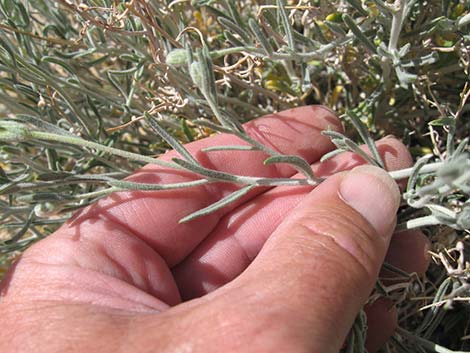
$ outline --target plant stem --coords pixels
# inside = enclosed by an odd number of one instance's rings
[[[77,137],[65,136],[39,131],[31,131],[30,134],[32,138],[43,140],[52,141],[92,148],[102,152],[122,157],[127,159],[176,169],[180,170],[182,167],[175,163],[165,161],[151,157],[138,154],[126,151],[103,145]],[[298,179],[290,181],[282,179],[257,178],[247,177],[241,177],[237,182],[244,184],[271,185],[304,185],[311,183]],[[389,174],[393,179],[398,180],[406,178],[412,175],[413,167],[401,170],[389,172]],[[279,155],[279,154],[265,147],[249,137],[242,133],[236,134],[245,140],[259,148],[263,147],[263,151],[273,156]],[[425,165],[420,171],[420,174],[424,174],[436,172],[443,165],[442,161]]]
[[[287,59],[300,61],[304,61],[304,62],[316,59],[321,59],[327,54],[334,49],[351,41],[355,36],[351,34],[344,37],[324,45],[317,50],[312,51],[308,52],[298,53],[274,53],[269,56],[270,60],[287,60]],[[210,54],[211,58],[218,58],[226,55],[240,53],[245,52],[258,57],[264,58],[268,57],[266,54],[263,50],[255,47],[248,46],[246,47],[235,47],[212,51]]]
[[[393,179],[398,180],[410,177],[412,175],[413,169],[414,168],[408,168],[406,169],[405,169],[394,171],[389,172],[389,174]],[[419,174],[424,174],[433,173],[437,171],[441,168],[444,163],[445,162],[434,162],[436,163],[431,163],[424,166],[423,166],[419,172]]]
[[[31,131],[30,134],[33,138],[42,140],[53,141],[80,146],[96,149],[96,150],[115,155],[131,160],[173,168],[177,169],[181,169],[177,164],[170,162],[163,161],[152,157],[147,156],[143,156],[139,154],[126,151],[103,145],[77,137],[64,136],[45,132],[37,131]]]
[[[435,225],[439,225],[443,223],[433,215],[429,215],[429,216],[420,217],[415,219],[412,219],[403,223],[398,224],[395,230],[395,232],[400,232],[412,229],[420,228],[426,226]]]
[[[394,6],[396,7],[392,13],[392,24],[389,43],[388,50],[392,53],[396,52],[401,31],[404,19],[405,7],[405,0],[396,0]]]

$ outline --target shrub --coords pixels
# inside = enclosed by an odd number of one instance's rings
[[[171,167],[193,170],[208,182],[222,180],[246,185],[230,197],[187,217],[182,222],[212,212],[259,185],[275,185],[289,181],[238,177],[202,168],[184,149],[183,144],[219,131],[233,133],[269,155],[266,163],[290,163],[306,175],[295,184],[313,184],[321,182],[300,157],[280,155],[245,135],[241,123],[259,115],[305,104],[324,104],[337,111],[349,128],[349,136],[326,131],[338,149],[323,158],[345,150],[359,153],[370,163],[381,166],[380,156],[376,153],[374,140],[392,133],[407,144],[416,160],[414,168],[390,173],[396,178],[410,177],[403,196],[405,203],[399,214],[399,229],[422,228],[432,241],[434,261],[425,280],[385,265],[402,276],[402,283],[387,287],[378,282],[377,293],[392,298],[399,309],[401,327],[389,343],[387,351],[408,352],[423,351],[450,352],[437,343],[456,349],[469,349],[469,277],[468,249],[470,222],[470,160],[468,152],[470,74],[470,6],[467,1],[449,0],[342,0],[318,0],[258,5],[253,2],[202,0],[146,1],[0,0],[0,206],[4,240],[0,245],[1,263],[4,270],[14,257],[34,242],[50,234],[75,211],[116,190],[131,189],[153,190],[184,185],[152,185],[127,182],[122,179],[144,163],[158,163],[153,157],[171,147],[179,151],[182,158],[169,163]],[[363,353],[363,316],[359,316],[346,350]],[[364,155],[358,147],[358,141],[368,144],[371,155]],[[221,150],[240,147],[219,146]]]

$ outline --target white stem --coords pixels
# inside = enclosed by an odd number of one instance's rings
[[[389,174],[393,179],[398,180],[410,177],[412,174],[413,168],[409,168],[405,169],[394,171],[389,172]],[[445,162],[434,162],[436,163],[432,163],[425,165],[420,169],[419,174],[423,174],[432,173],[437,171],[441,168],[444,163]]]
[[[388,50],[392,53],[397,51],[398,42],[401,30],[403,25],[405,9],[405,0],[396,0],[394,5],[395,9],[394,8],[393,15],[392,24],[389,43]]]
[[[403,223],[398,224],[395,230],[395,232],[401,232],[422,227],[434,225],[438,225],[442,224],[442,222],[438,220],[435,216],[431,215],[427,216],[425,216],[407,221]]]

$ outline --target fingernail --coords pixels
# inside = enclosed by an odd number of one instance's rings
[[[391,134],[389,134],[382,138],[382,140],[391,139],[397,139],[395,135]]]
[[[383,170],[377,167],[371,166],[359,166],[346,174],[340,185],[339,192],[341,198],[350,206],[362,215],[377,231],[381,235],[385,237],[389,236],[395,222],[395,218],[400,202],[400,193],[396,182]]]

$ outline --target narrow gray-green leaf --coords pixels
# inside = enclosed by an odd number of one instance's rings
[[[60,66],[70,73],[70,74],[75,75],[75,70],[68,64],[64,61],[56,57],[49,56],[45,56],[41,58],[41,62],[55,64]]]
[[[352,140],[348,138],[343,140],[343,141],[350,151],[355,153],[362,157],[362,158],[370,164],[378,167],[383,168],[380,164],[378,164],[380,163],[370,156],[364,151]]]
[[[65,136],[73,137],[77,136],[73,134],[68,131],[48,122],[45,120],[39,119],[33,116],[28,115],[24,114],[18,114],[12,119],[16,120],[34,125],[43,131],[49,132]]]
[[[192,172],[206,177],[212,179],[237,183],[238,181],[238,177],[234,175],[226,173],[205,168],[198,164],[191,163],[181,159],[177,158],[173,158],[172,161],[178,165]]]
[[[189,152],[182,144],[162,127],[155,118],[151,116],[145,111],[144,115],[149,126],[159,135],[177,152],[183,157],[190,162],[197,164],[199,163]]]
[[[385,168],[381,157],[374,140],[369,133],[367,128],[353,110],[348,110],[347,114],[351,121],[354,126],[360,135],[363,141],[368,147],[373,157],[377,163],[373,163],[376,164],[381,168]]]
[[[16,67],[17,65],[16,56],[15,58],[15,53],[10,45],[9,41],[6,37],[5,39],[0,36],[0,46],[3,47],[10,57],[12,61],[11,66]]]
[[[325,154],[321,157],[320,162],[322,163],[335,156],[340,154],[344,152],[344,150],[340,149],[336,149],[334,150],[329,152]]]
[[[16,232],[12,237],[5,241],[4,242],[5,245],[8,245],[13,244],[18,240],[22,238],[26,233],[30,227],[31,224],[35,217],[35,215],[33,211],[29,213],[28,217],[19,231]]]
[[[318,21],[313,21],[313,29],[315,33],[317,39],[323,46],[331,42],[326,38],[326,37],[322,29],[317,22]]]
[[[327,136],[333,139],[338,139],[342,140],[342,139],[346,138],[344,135],[338,132],[330,130],[325,130],[321,132],[322,135]]]
[[[356,38],[362,42],[371,52],[375,54],[377,53],[377,49],[374,43],[368,38],[366,36],[351,17],[347,14],[343,14],[343,20],[350,29],[356,36]]]
[[[363,8],[360,0],[345,0],[355,9],[363,16],[369,16],[368,12]]]
[[[224,17],[220,17],[217,19],[220,24],[227,29],[239,35],[244,43],[244,45],[250,44],[251,42],[249,38],[250,37],[248,33],[234,22]]]
[[[245,195],[250,191],[256,187],[255,185],[247,185],[232,193],[218,201],[208,206],[180,219],[179,223],[183,223],[191,221],[195,219],[212,213],[217,211],[226,206],[239,199]]]
[[[255,35],[257,39],[265,51],[266,51],[267,55],[271,55],[273,52],[273,48],[269,42],[269,40],[258,24],[254,19],[250,18],[248,23],[251,30]]]
[[[183,189],[203,185],[208,183],[208,180],[204,179],[200,179],[194,181],[178,183],[164,184],[159,184],[141,183],[131,182],[123,180],[109,180],[106,184],[122,189],[136,190],[149,191],[170,190],[179,189]]]
[[[208,120],[202,119],[197,119],[193,121],[194,124],[212,129],[212,130],[223,133],[233,133],[231,132],[233,131],[228,128],[214,123]]]
[[[436,52],[432,52],[432,53],[408,60],[403,60],[400,65],[404,68],[415,67],[421,67],[421,66],[433,64],[439,61],[439,54]]]
[[[296,43],[300,43],[305,45],[310,48],[315,49],[321,48],[320,47],[321,45],[322,44],[302,34],[295,30],[292,31],[292,32]]]
[[[119,75],[123,76],[127,75],[132,74],[138,70],[139,68],[139,66],[136,66],[129,69],[121,70],[108,70],[107,72],[112,75]]]
[[[429,326],[436,317],[441,308],[439,305],[435,305],[430,307],[420,325],[416,330],[416,334],[422,334]],[[451,284],[453,279],[449,277],[442,282],[434,296],[432,303],[435,304],[443,300]]]
[[[411,192],[415,187],[420,174],[420,171],[432,156],[433,155],[427,155],[418,159],[416,163],[413,167],[411,175],[408,180],[407,185],[407,192]]]
[[[226,39],[232,46],[233,47],[242,47],[246,46],[246,44],[236,37],[229,31],[228,30],[224,30],[223,33]]]
[[[233,145],[226,145],[224,146],[214,146],[201,149],[201,151],[205,152],[224,151],[255,151],[259,150],[258,148],[253,146]]]
[[[330,21],[324,21],[325,25],[333,32],[338,34],[342,36],[346,36],[347,34],[345,30],[337,23]]]
[[[209,53],[207,47],[203,47],[203,49],[198,49],[196,53],[196,60],[190,66],[190,74],[193,81],[198,87],[203,95],[207,99],[209,104],[217,104],[217,89],[215,84],[215,80],[214,73],[212,66],[212,61]]]
[[[203,185],[208,183],[208,179],[200,179],[186,182],[176,183],[163,184],[143,183],[133,182],[125,180],[116,179],[111,176],[107,175],[96,175],[92,174],[88,175],[87,174],[78,176],[76,182],[93,181],[99,181],[107,183],[108,185],[116,187],[120,189],[138,190],[147,191],[153,191],[168,190],[185,188],[198,186]],[[75,181],[69,177],[65,179],[68,180]]]
[[[210,93],[213,102],[217,103],[217,88],[215,82],[215,78],[213,66],[212,61],[209,50],[207,46],[203,46],[202,50],[197,52],[198,58],[202,62],[204,63],[203,68],[203,73],[205,80],[205,84],[207,84],[207,89]]]
[[[295,47],[295,44],[292,32],[292,27],[285,9],[283,0],[277,0],[277,5],[278,9],[282,22],[283,27],[287,38],[288,46],[291,51],[294,51]]]
[[[451,159],[455,159],[455,158],[460,156],[465,150],[467,147],[469,141],[469,137],[463,139],[459,144],[450,158]]]
[[[265,165],[280,163],[284,163],[292,165],[295,168],[302,173],[309,179],[319,184],[322,180],[315,176],[309,163],[304,160],[304,159],[294,155],[281,155],[279,156],[274,156],[267,158],[264,162]]]
[[[240,13],[237,8],[236,5],[237,1],[236,3],[234,0],[226,0],[226,4],[227,2],[229,12],[233,20],[235,20],[236,24],[238,24],[239,27],[244,28],[245,28],[245,23],[247,23],[242,20]]]

